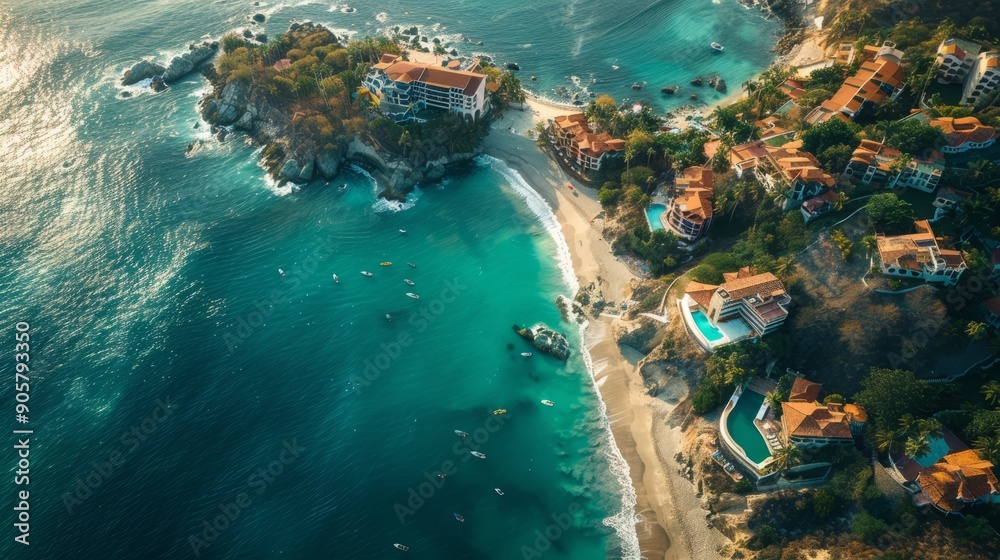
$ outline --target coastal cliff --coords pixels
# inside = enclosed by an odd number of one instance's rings
[[[231,131],[242,131],[264,148],[260,163],[275,180],[305,183],[318,179],[333,181],[348,161],[369,170],[380,186],[379,197],[402,201],[415,187],[441,181],[448,166],[476,157],[479,141],[486,132],[485,123],[468,123],[453,114],[436,115],[430,120],[399,125],[379,113],[377,99],[360,87],[370,65],[387,53],[399,54],[399,46],[388,39],[367,39],[343,44],[329,29],[312,23],[294,24],[276,40],[262,45],[233,34],[222,39],[223,54],[204,73],[213,88],[200,102],[201,115],[223,139]]]

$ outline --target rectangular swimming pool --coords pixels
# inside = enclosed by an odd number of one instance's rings
[[[708,319],[701,311],[692,311],[691,314],[697,327],[702,334],[709,342],[713,342],[723,338],[722,332],[711,324]]]
[[[771,456],[770,450],[765,440],[756,427],[753,422],[765,398],[762,394],[747,389],[739,398],[735,406],[728,416],[726,423],[726,428],[733,441],[742,448],[747,457],[752,461],[759,464]]]
[[[659,204],[651,204],[649,208],[645,211],[650,224],[651,230],[660,230],[665,229],[662,223],[661,218],[662,214],[666,211],[666,206]]]

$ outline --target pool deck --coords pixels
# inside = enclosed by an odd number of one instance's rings
[[[754,389],[739,387],[734,393],[722,412],[719,422],[720,441],[724,446],[742,465],[750,470],[755,476],[759,477],[773,460],[772,455],[758,464],[747,456],[743,449],[733,438],[729,432],[727,425],[729,415],[735,407],[741,395],[746,391],[758,392]],[[757,421],[763,417],[769,407],[765,400],[761,405],[755,417],[754,425],[770,452],[772,448],[768,444],[761,427]]]
[[[686,293],[683,298],[677,300],[678,309],[684,321],[688,331],[702,349],[711,353],[715,347],[739,341],[749,337],[752,333],[751,329],[740,319],[724,322],[714,325],[723,335],[719,340],[709,341],[700,331],[692,315],[692,307],[698,304]]]

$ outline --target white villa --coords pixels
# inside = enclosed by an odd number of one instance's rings
[[[383,111],[395,114],[405,115],[409,107],[442,109],[456,113],[470,120],[477,120],[489,110],[486,98],[486,75],[437,66],[403,61],[398,55],[384,54],[379,63],[374,65],[364,80],[363,87],[380,99],[380,104],[387,104]]]
[[[791,299],[780,280],[771,273],[758,274],[754,267],[743,267],[738,272],[724,273],[724,283],[718,286],[693,282],[688,284],[685,295],[678,303],[689,330],[703,348],[710,351],[713,347],[755,336],[762,336],[774,331],[782,325],[787,317]]]
[[[922,279],[927,282],[942,283],[947,286],[955,285],[967,266],[959,250],[941,248],[927,220],[915,221],[916,233],[896,236],[877,235],[876,239],[880,258],[880,269],[884,274],[898,277]]]

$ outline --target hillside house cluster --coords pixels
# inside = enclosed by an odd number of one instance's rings
[[[613,157],[619,154],[624,150],[625,140],[612,138],[609,134],[592,132],[583,113],[575,113],[556,117],[551,121],[550,132],[554,138],[554,142],[561,155],[578,170],[584,172],[588,170],[596,171],[600,169],[605,157]]]
[[[758,274],[755,267],[743,267],[736,272],[724,273],[724,283],[718,286],[693,282],[688,283],[686,293],[695,304],[695,310],[702,311],[713,326],[723,322],[738,320],[745,322],[756,335],[761,336],[774,331],[783,324],[788,315],[788,307],[792,299],[785,290],[783,283],[771,273]]]
[[[859,146],[854,151],[844,171],[844,176],[853,178],[865,184],[875,183],[889,189],[898,186],[904,186],[930,193],[937,187],[946,166],[941,153],[933,151],[925,158],[911,158],[899,169],[894,169],[894,162],[898,162],[903,155],[900,151],[886,147],[882,143],[871,140],[862,140]]]
[[[866,59],[854,76],[847,78],[839,90],[829,99],[823,102],[806,115],[805,121],[811,124],[818,124],[833,118],[837,118],[849,122],[854,120],[861,114],[888,99],[895,100],[903,90],[905,85],[903,81],[904,72],[901,63],[904,53],[896,48],[894,43],[887,41],[880,47],[865,46]]]
[[[797,377],[794,381],[787,401],[781,403],[782,412],[781,421],[783,438],[786,444],[802,446],[817,447],[829,444],[853,444],[853,436],[862,432],[867,421],[867,415],[860,405],[831,402],[824,404],[818,400],[822,385],[808,381],[802,377]]]
[[[730,162],[738,177],[753,177],[760,181],[768,190],[781,192],[783,196],[783,208],[787,211],[799,207],[806,221],[823,215],[831,210],[838,196],[836,181],[822,169],[821,165],[814,155],[794,147],[790,143],[779,147],[770,145],[762,141],[755,141],[733,147],[730,152]]]

